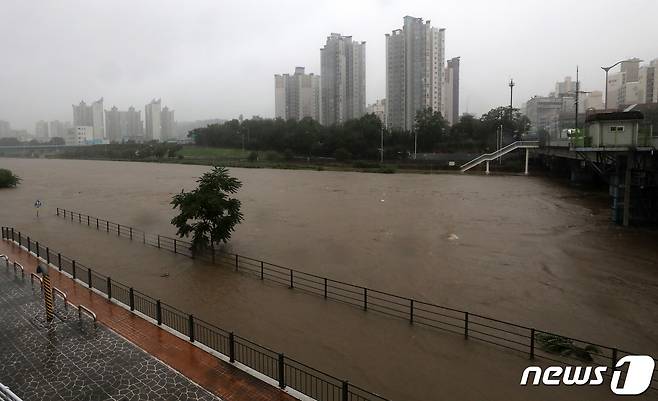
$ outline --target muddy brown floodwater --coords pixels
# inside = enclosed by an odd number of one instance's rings
[[[619,228],[609,223],[608,196],[570,188],[544,178],[517,176],[380,174],[256,169],[231,169],[231,173],[244,182],[240,197],[246,220],[237,230],[229,247],[235,252],[293,268],[426,301],[449,306],[640,353],[658,354],[658,237],[653,230]],[[161,234],[173,235],[169,202],[172,194],[195,187],[195,179],[209,167],[166,164],[0,158],[0,168],[10,168],[24,179],[18,189],[0,190],[0,224],[14,227],[104,273],[182,309],[330,373],[396,400],[473,399],[611,399],[611,392],[603,388],[520,388],[518,382],[528,360],[486,344],[463,341],[460,337],[410,325],[403,322],[267,284],[229,271],[143,246],[54,217],[56,207],[75,210]],[[42,199],[41,218],[35,218],[34,200]]]

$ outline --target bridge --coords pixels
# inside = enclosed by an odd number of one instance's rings
[[[572,183],[598,179],[608,184],[612,202],[612,220],[626,226],[632,221],[639,224],[658,224],[658,133],[654,136],[653,127],[643,124],[644,116],[635,110],[624,112],[606,112],[587,115],[584,130],[570,130],[569,135],[549,135],[541,141],[520,141],[514,142],[494,152],[481,155],[461,166],[461,171],[465,172],[483,163],[486,163],[485,172],[490,173],[489,162],[519,149],[525,149],[525,174],[528,174],[528,161],[531,149],[535,158],[549,169],[568,172]]]

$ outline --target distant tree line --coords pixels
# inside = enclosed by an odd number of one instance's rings
[[[221,124],[214,124],[192,130],[188,135],[199,146],[230,148],[243,148],[253,151],[274,150],[288,155],[292,154],[307,157],[333,157],[340,160],[359,159],[378,159],[382,132],[382,123],[375,114],[367,114],[358,119],[351,120],[339,125],[323,126],[308,117],[301,120],[265,119],[257,118],[240,121],[234,119]],[[383,128],[385,159],[405,159],[413,153],[415,140],[418,153],[469,151],[478,152],[494,148],[496,141],[496,133],[501,125],[507,136],[518,136],[529,129],[529,120],[515,109],[510,113],[509,107],[497,107],[479,118],[466,114],[462,116],[459,122],[450,127],[440,113],[429,109],[422,110],[417,113],[413,132],[408,132]]]
[[[154,141],[141,144],[136,143],[116,144],[95,145],[74,147],[65,149],[61,156],[65,158],[101,159],[126,160],[142,160],[168,158],[172,158],[177,157],[177,153],[182,149],[182,145],[169,143],[159,143]]]

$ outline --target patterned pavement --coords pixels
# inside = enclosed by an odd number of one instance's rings
[[[51,323],[46,323],[42,296],[37,281],[33,290],[28,276],[23,280],[15,277],[11,269],[6,270],[3,263],[0,269],[0,381],[25,401],[32,400],[200,400],[220,400],[180,374],[100,324],[94,325],[89,318],[81,324],[76,313],[71,308],[64,310],[62,299],[56,296],[57,316]]]

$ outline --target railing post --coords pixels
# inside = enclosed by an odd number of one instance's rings
[[[235,344],[234,333],[230,331],[229,336],[229,358],[231,363],[235,363]]]
[[[412,299],[410,299],[410,323],[413,324],[414,320],[414,300]]]
[[[530,349],[530,359],[534,359],[535,349],[535,329],[531,327]]]
[[[11,229],[11,235],[12,241],[15,241],[14,230],[13,226]]]
[[[36,255],[38,260],[40,257],[40,250],[39,243],[40,242],[36,241]]]
[[[143,244],[146,244],[145,232],[143,232]]]
[[[464,338],[467,339],[468,339],[468,335],[469,319],[469,312],[465,312],[464,329]]]
[[[58,253],[58,265],[59,271],[62,271],[61,254],[62,253]]]
[[[235,256],[235,271],[238,271],[239,265],[239,256],[237,253]]]
[[[160,325],[162,324],[161,304],[161,301],[158,299],[156,302],[156,316],[157,324]]]
[[[57,206],[56,211],[56,215],[59,216],[59,209]]]
[[[49,247],[46,247],[47,254],[46,257],[47,264],[50,265],[50,260]]]
[[[120,238],[121,233],[120,231],[121,225],[119,224],[117,224],[117,234]]]
[[[109,232],[109,221],[106,221],[106,232],[110,233]]]
[[[263,261],[260,261],[260,279],[263,280],[264,278],[264,265]]]
[[[108,300],[111,300],[112,296],[111,278],[111,277],[108,276],[107,279],[107,292]]]
[[[88,214],[87,219],[87,223],[89,227],[90,225],[90,217]]]
[[[99,229],[99,220],[100,219],[96,218],[96,227],[98,231]]]
[[[72,275],[74,281],[76,278],[76,264],[75,260],[72,260]]]
[[[172,240],[174,241],[174,252],[176,255],[177,251],[177,241],[176,239]]]
[[[31,243],[29,235],[27,238],[27,247],[28,253],[31,253]]]
[[[129,302],[130,310],[133,311],[134,311],[134,290],[131,286],[129,289]]]
[[[157,235],[157,247],[159,248],[161,247],[160,242],[160,235]]]
[[[88,288],[90,289],[94,288],[92,286],[92,272],[90,268],[87,268],[87,274],[88,284]]]
[[[294,288],[293,277],[293,271],[291,268],[290,273],[290,279],[289,288]]]
[[[348,390],[349,386],[349,382],[346,380],[345,379],[342,383],[341,400],[344,401],[348,401],[349,396],[349,392]]]
[[[616,367],[616,365],[618,358],[618,352],[617,348],[612,348],[612,354],[611,365],[613,372]]]
[[[189,336],[190,342],[194,342],[195,341],[194,324],[194,315],[190,314],[189,317]]]
[[[325,276],[324,281],[324,298],[326,299],[328,294],[327,287],[327,279]]]
[[[367,310],[368,304],[368,298],[367,288],[364,287],[363,290],[364,290],[363,295],[363,309],[366,310]]]
[[[130,238],[132,241],[133,237],[133,228],[131,227],[129,227],[130,234]]]
[[[286,385],[285,380],[284,357],[285,358],[283,353],[278,354],[278,372],[279,386],[281,389],[285,389]]]
[[[64,209],[63,211],[64,213],[63,217],[66,218],[66,213],[68,212]]]
[[[19,242],[18,240],[19,244],[19,247],[23,246],[22,245],[22,239],[21,232],[19,232],[18,234]]]
[[[79,223],[81,223],[82,222],[81,215],[82,214],[78,213],[79,219]]]

